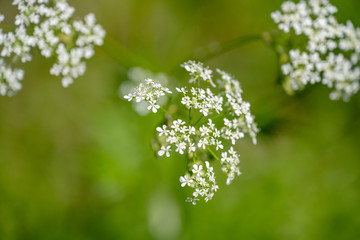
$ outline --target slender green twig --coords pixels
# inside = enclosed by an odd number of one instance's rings
[[[207,147],[208,150],[217,161],[221,161],[220,160],[216,154],[214,153],[210,147]]]
[[[139,66],[150,69],[155,69],[153,65],[148,62],[148,61],[132,52],[118,41],[107,34],[104,40],[104,45],[103,43],[102,49],[115,60],[120,64],[126,67],[126,68],[130,68],[135,66]]]
[[[210,119],[214,120],[221,117],[225,115],[223,111],[221,114],[218,114]]]
[[[251,34],[253,35],[248,35],[240,37],[237,38],[227,42],[222,43],[216,46],[209,47],[199,50],[200,53],[202,53],[200,59],[201,61],[205,61],[223,54],[236,48],[242,46],[251,42],[258,41],[263,39],[263,35],[261,34]]]
[[[189,123],[191,126],[192,118],[192,110],[190,107],[189,111],[188,115],[189,113]]]
[[[195,122],[194,126],[195,126],[200,122],[203,117],[203,115],[201,115],[201,117]]]
[[[170,116],[173,117],[172,114],[167,111],[167,110],[160,106],[160,109]]]
[[[186,61],[190,59],[193,60],[198,60],[203,62],[211,59],[221,55],[234,49],[249,43],[261,40],[263,40],[267,45],[265,37],[267,32],[264,33],[260,34],[253,34],[239,37],[235,39],[231,40],[227,42],[221,43],[215,46],[211,46],[202,48],[195,52],[197,52],[197,53],[191,54],[193,55],[188,57],[183,61]],[[178,66],[174,67],[171,72],[175,75],[179,70]]]

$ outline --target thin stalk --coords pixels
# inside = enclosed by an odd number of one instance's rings
[[[221,117],[225,115],[223,112],[222,113],[215,116],[210,119],[214,120]]]
[[[263,40],[263,34],[251,34],[253,35],[248,35],[239,37],[230,41],[222,43],[216,46],[212,47],[208,47],[200,50],[199,52],[203,52],[201,55],[200,60],[203,61],[209,60],[213,58],[221,55],[227,52],[239,47],[255,41]]]
[[[195,126],[202,120],[203,116],[202,114],[201,116],[196,122],[194,125]]]
[[[192,117],[192,110],[190,107],[189,112],[189,125],[191,125]]]
[[[174,118],[171,113],[170,114],[167,110],[160,106],[160,109],[167,114],[173,118]]]
[[[210,147],[207,147],[207,149],[212,155],[216,160],[220,162],[220,159],[218,157],[213,151]]]
[[[120,64],[126,67],[126,68],[130,68],[135,66],[139,66],[150,69],[154,69],[154,65],[153,67],[148,61],[134,53],[124,46],[118,41],[107,34],[104,40],[104,45],[103,43],[102,49],[110,56]]]

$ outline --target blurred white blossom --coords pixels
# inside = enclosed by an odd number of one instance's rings
[[[24,71],[21,69],[13,69],[8,66],[5,64],[3,59],[0,59],[0,95],[5,96],[3,95],[8,95],[10,96],[14,94],[19,90],[22,88],[21,82],[19,82],[23,79],[24,75]]]
[[[281,11],[272,12],[271,16],[280,29],[286,33],[293,33],[300,36],[305,36],[307,41],[304,46],[297,46],[289,51],[289,62],[282,65],[282,71],[286,78],[285,83],[286,89],[289,93],[303,89],[308,84],[321,83],[333,89],[330,98],[335,100],[340,99],[349,100],[351,96],[355,94],[359,91],[360,69],[359,65],[360,49],[360,29],[354,27],[350,20],[345,24],[339,24],[334,15],[337,11],[336,7],[330,4],[328,0],[301,0],[298,4],[291,1],[284,2],[281,7]]]
[[[12,4],[18,7],[18,13],[15,17],[15,27],[14,31],[4,33],[0,30],[0,54],[3,59],[8,58],[11,62],[15,59],[19,59],[24,63],[32,60],[32,50],[35,49],[39,51],[41,55],[47,58],[51,57],[56,60],[50,70],[50,74],[62,77],[62,85],[66,87],[73,83],[73,80],[83,75],[86,70],[86,64],[85,60],[91,58],[94,54],[94,45],[103,45],[103,40],[105,36],[105,32],[101,26],[96,23],[95,14],[88,14],[83,21],[74,21],[73,16],[75,9],[64,0],[14,0]],[[6,91],[1,92],[2,95],[11,94],[21,88],[10,88]],[[14,80],[2,78],[2,83]],[[4,16],[0,16],[1,21]],[[1,61],[3,66],[5,61]]]

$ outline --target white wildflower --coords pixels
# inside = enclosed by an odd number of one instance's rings
[[[158,83],[156,83],[150,79],[146,79],[145,82],[147,83],[140,83],[138,87],[133,90],[133,92],[126,95],[123,97],[129,101],[135,100],[136,102],[140,102],[144,101],[148,103],[149,103],[148,110],[152,110],[155,114],[160,107],[158,103],[159,98],[167,93],[171,94],[172,93],[168,88],[160,86],[162,85]]]
[[[160,151],[158,153],[159,157],[160,156],[166,155],[166,157],[170,157],[170,155],[171,147],[169,146],[162,146]]]
[[[226,183],[228,185],[233,181],[236,175],[240,175],[241,174],[240,170],[238,166],[240,162],[239,157],[239,156],[233,149],[233,147],[231,147],[228,152],[223,152],[222,154],[221,163],[222,167],[222,171],[227,174],[228,177]]]
[[[193,182],[192,178],[187,174],[188,175],[182,176],[180,177],[181,187],[185,187],[187,184],[187,186],[191,186],[191,185]]]
[[[250,104],[242,99],[242,90],[238,81],[225,72],[220,70],[216,70],[220,75],[220,79],[218,79],[216,88],[200,87],[177,87],[176,92],[181,95],[180,106],[188,110],[189,116],[175,119],[171,116],[166,118],[166,123],[156,129],[161,147],[158,151],[159,156],[165,155],[169,157],[171,151],[176,152],[181,155],[185,155],[189,162],[193,161],[191,168],[185,176],[180,177],[181,187],[188,186],[194,189],[192,197],[187,199],[194,204],[201,198],[208,202],[219,188],[215,181],[215,175],[213,169],[208,160],[216,160],[220,161],[223,171],[227,174],[227,185],[235,178],[235,175],[240,173],[238,166],[239,162],[239,155],[231,148],[226,148],[229,144],[234,145],[247,134],[253,139],[253,143],[256,144],[256,136],[259,131],[250,110]],[[172,91],[156,83],[150,79],[147,79],[145,84],[141,83],[134,91],[124,97],[126,99],[130,101],[142,102],[143,101],[150,103],[149,109],[153,109],[157,103],[159,98]],[[199,63],[189,62],[183,65],[191,74],[194,79],[190,80],[190,84],[194,84],[196,79],[210,80],[206,77],[201,77],[205,75],[198,72],[204,71],[208,73],[213,72],[208,68]],[[211,81],[205,81],[205,83],[212,85]],[[183,113],[183,111],[178,111],[173,114]],[[202,86],[204,83],[197,82]],[[198,119],[193,119],[195,115]],[[219,156],[222,156],[221,161]]]
[[[184,87],[184,91],[179,91],[184,94],[183,99],[182,97],[181,103],[188,109],[198,109],[200,113],[201,113],[205,116],[209,115],[214,109],[216,113],[220,113],[223,109],[222,107],[223,103],[223,98],[220,96],[215,95],[209,88],[205,89],[205,90],[201,88],[196,88],[192,87],[190,93],[191,91],[191,95],[187,95],[186,87],[185,89]]]
[[[72,20],[75,9],[64,0],[48,1],[50,0],[14,0],[12,4],[18,7],[18,13],[15,17],[15,29],[13,32],[3,33],[0,30],[0,54],[2,58],[18,58],[24,63],[32,60],[32,50],[36,48],[45,58],[54,57],[56,60],[49,72],[53,75],[62,77],[62,86],[67,87],[75,81],[73,80],[85,74],[86,68],[86,64],[85,60],[91,58],[94,54],[94,45],[103,45],[103,39],[105,36],[105,32],[101,26],[97,25],[94,14],[90,14],[85,17],[84,21],[74,21]],[[17,91],[22,87],[17,87]]]
[[[191,77],[190,81],[188,82],[193,83],[197,83],[200,79],[211,84],[211,86],[215,87],[216,85],[213,83],[212,78],[212,69],[211,71],[208,67],[204,67],[203,64],[203,63],[189,60],[189,61],[181,65],[181,66],[185,68],[186,71],[188,71]]]
[[[157,127],[156,129],[159,133],[159,136],[162,136],[164,134],[166,136],[167,136],[169,131],[167,130],[167,126],[165,125],[163,125],[162,129],[161,127]]]
[[[206,161],[205,166],[198,164],[193,164],[192,169],[193,174],[191,176],[188,174],[180,178],[181,185],[182,187],[187,186],[194,188],[193,197],[188,199],[187,201],[191,202],[195,205],[198,197],[203,197],[206,202],[212,199],[215,193],[219,188],[215,180],[215,175],[213,169],[208,161]]]
[[[291,49],[289,53],[290,61],[282,66],[282,71],[285,77],[285,81],[284,86],[286,91],[291,94],[295,91],[302,90],[306,85],[310,84],[321,83],[334,90],[329,97],[334,100],[341,99],[346,101],[360,90],[360,69],[359,65],[360,49],[360,28],[355,28],[349,20],[346,25],[338,23],[334,15],[337,11],[336,7],[330,4],[328,0],[301,0],[298,4],[291,1],[285,1],[281,7],[282,11],[277,11],[271,14],[273,19],[278,25],[279,29],[287,33],[294,29],[295,34],[305,36],[307,40],[306,45],[306,50],[300,51],[301,45],[297,46],[298,48]]]
[[[0,95],[4,96],[6,95],[11,96],[21,89],[22,87],[21,80],[23,79],[24,75],[24,71],[21,69],[13,69],[8,66],[5,64],[3,59],[0,59]]]

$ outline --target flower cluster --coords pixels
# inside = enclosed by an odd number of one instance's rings
[[[126,100],[131,101],[134,99],[138,102],[145,101],[149,103],[148,110],[150,110],[151,109],[155,114],[160,107],[160,105],[158,105],[158,100],[161,96],[165,96],[165,93],[172,93],[168,88],[164,87],[162,87],[160,83],[156,83],[151,79],[147,79],[145,80],[146,84],[141,83],[132,93],[130,93],[123,98],[128,99]]]
[[[168,85],[172,82],[169,76],[163,72],[155,73],[147,69],[139,67],[133,67],[128,70],[128,78],[126,81],[122,82],[119,88],[118,92],[120,97],[126,95],[146,79],[151,79],[155,82],[157,82],[162,85]],[[138,114],[143,116],[147,115],[152,112],[148,110],[148,102],[136,102],[136,101],[132,103],[134,109]],[[166,96],[158,99],[158,105],[165,105],[169,99]]]
[[[183,97],[181,101],[182,104],[188,109],[199,109],[200,112],[205,116],[207,116],[211,110],[215,110],[218,114],[222,111],[223,98],[215,95],[212,92],[209,88],[204,89],[200,88],[196,88],[192,87],[190,93],[191,91],[191,96],[187,96],[188,90],[185,89],[187,88],[178,89],[180,88],[175,89],[179,92],[183,93]]]
[[[75,9],[69,5],[65,0],[14,0],[12,5],[16,5],[18,9],[18,13],[15,18],[15,31],[4,33],[0,30],[0,43],[2,63],[6,57],[12,61],[20,59],[22,63],[28,62],[32,60],[32,50],[37,49],[44,58],[53,57],[56,61],[49,71],[53,75],[62,77],[62,85],[66,87],[73,83],[73,80],[84,74],[86,69],[86,65],[85,60],[91,58],[94,54],[94,45],[102,46],[105,32],[101,26],[96,24],[96,20],[94,14],[88,14],[83,21],[74,21],[73,16]],[[8,95],[13,93],[20,89],[19,85],[22,78],[15,78],[17,84],[14,84],[14,78],[1,78],[2,89],[7,88],[0,93],[3,95]],[[0,16],[1,21],[4,16]]]
[[[188,154],[195,153],[197,149],[205,149],[211,146],[215,146],[216,150],[223,149],[223,146],[221,140],[221,132],[216,128],[211,119],[208,119],[208,123],[201,126],[197,129],[193,126],[186,126],[186,123],[182,119],[178,119],[173,121],[169,129],[167,129],[167,125],[163,125],[162,127],[157,127],[156,129],[160,138],[162,135],[166,136],[166,141],[169,145],[160,147],[161,149],[158,154],[161,156],[165,153],[169,158],[172,145],[174,147],[176,152],[180,153],[181,155],[185,153],[185,150],[188,150]]]
[[[221,156],[223,157],[221,159],[222,171],[228,175],[226,183],[228,186],[234,179],[236,175],[240,175],[241,174],[240,170],[238,166],[240,162],[239,157],[239,155],[234,151],[233,147],[231,147],[228,152],[223,152]]]
[[[191,169],[192,175],[187,174],[180,177],[181,186],[183,187],[187,186],[191,187],[195,189],[192,197],[188,197],[186,201],[191,202],[195,206],[199,196],[204,197],[204,200],[207,202],[213,198],[214,194],[220,187],[216,184],[215,175],[212,168],[207,160],[205,163],[206,169],[200,164],[194,164]]]
[[[214,159],[219,161],[222,167],[222,171],[228,176],[227,185],[234,179],[235,175],[240,173],[238,166],[239,162],[239,155],[234,151],[233,146],[242,138],[247,134],[253,139],[253,143],[256,144],[256,136],[259,131],[250,110],[250,104],[242,99],[242,90],[238,81],[223,71],[217,70],[219,77],[215,82],[211,74],[204,79],[201,75],[205,72],[212,72],[208,67],[204,68],[202,63],[197,63],[190,61],[182,65],[190,72],[191,78],[189,82],[190,86],[185,86],[180,88],[176,88],[176,93],[180,95],[178,109],[179,117],[166,118],[165,124],[156,128],[158,135],[158,139],[161,145],[158,155],[170,157],[172,152],[187,156],[188,162],[197,163],[193,165],[189,165],[192,169],[183,177],[181,177],[182,186],[186,185],[195,189],[191,202],[195,204],[199,196],[204,198],[207,201],[211,199],[218,187],[215,183],[215,177],[212,167],[210,167],[210,161]],[[168,89],[163,87],[159,84],[147,79],[145,85],[141,84],[131,93],[125,96],[125,99],[138,101],[147,101],[155,113],[159,108],[157,101],[158,97],[162,96],[166,93],[171,93]],[[188,116],[184,116],[182,109],[188,110]],[[195,82],[194,79],[202,79],[206,81]],[[204,161],[206,164],[206,169],[202,172],[203,166]],[[195,84],[199,87],[191,86]]]
[[[294,34],[300,36],[305,36],[306,40],[304,46],[300,44],[289,51],[289,61],[282,66],[282,71],[285,76],[285,88],[289,93],[303,89],[308,84],[314,84],[319,82],[333,89],[330,98],[334,100],[341,99],[347,100],[359,91],[360,69],[359,65],[360,53],[360,28],[355,28],[349,20],[346,25],[338,23],[334,15],[337,11],[336,7],[330,4],[328,0],[301,0],[298,4],[291,1],[284,2],[281,7],[281,11],[277,11],[271,14],[273,19],[278,25],[279,29],[288,34]]]
[[[190,60],[189,60],[189,61],[181,65],[187,71],[190,73],[191,79],[188,81],[191,83],[196,83],[202,80],[209,83],[214,87],[215,85],[212,80],[212,70],[209,69],[209,67],[204,67],[202,62],[197,62]]]
[[[20,82],[23,78],[24,74],[23,70],[19,69],[13,69],[9,67],[4,63],[3,59],[0,59],[0,95],[4,95],[8,94],[9,95],[13,95],[16,91],[20,90],[22,86]]]

